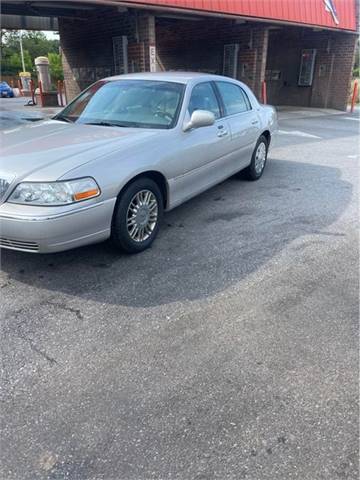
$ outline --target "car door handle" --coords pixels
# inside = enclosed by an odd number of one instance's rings
[[[256,125],[260,122],[258,120],[254,120],[250,123],[253,125]]]
[[[218,130],[217,136],[219,137],[223,137],[227,135],[228,133],[228,131],[223,127],[225,126],[220,126],[219,125]]]
[[[229,134],[228,133],[226,130],[222,130],[218,132],[217,136],[219,137],[223,137]]]

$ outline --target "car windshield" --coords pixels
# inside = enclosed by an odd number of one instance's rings
[[[175,82],[131,80],[108,81],[104,80],[96,83],[90,87],[62,111],[55,119],[76,123],[109,126],[144,128],[157,128],[162,129],[173,128],[177,121],[184,89],[184,85]]]

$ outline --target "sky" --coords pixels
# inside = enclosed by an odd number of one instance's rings
[[[58,32],[47,31],[43,31],[43,32],[49,40],[53,40],[54,39],[59,40],[59,36]]]

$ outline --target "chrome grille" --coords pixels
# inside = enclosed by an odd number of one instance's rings
[[[39,247],[37,243],[33,242],[28,242],[17,240],[5,238],[0,237],[0,247],[17,250],[28,251],[35,252],[39,250]]]

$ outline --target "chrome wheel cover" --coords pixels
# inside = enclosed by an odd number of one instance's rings
[[[267,155],[266,147],[265,143],[261,142],[258,146],[256,150],[255,157],[255,165],[254,165],[256,173],[259,174],[261,173],[265,165],[266,159],[266,153]]]
[[[127,212],[126,220],[128,233],[131,239],[136,242],[142,242],[148,239],[153,232],[156,226],[158,218],[158,203],[155,195],[149,190],[141,190],[135,194],[130,203]]]

